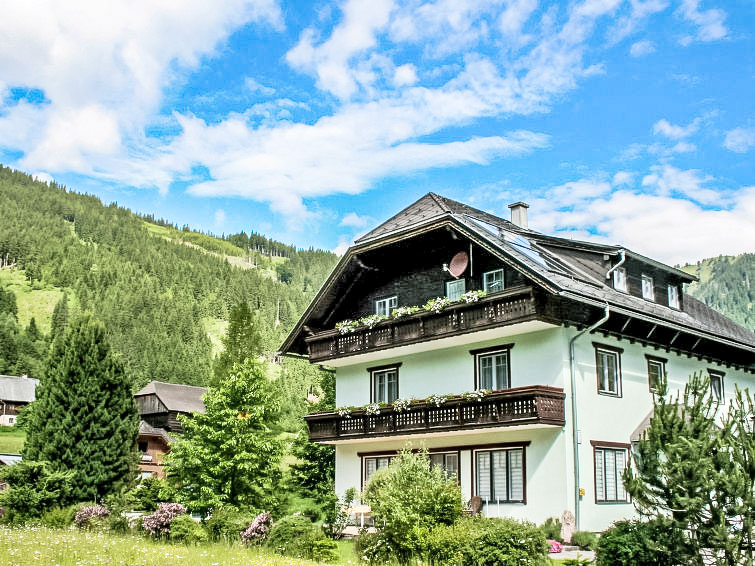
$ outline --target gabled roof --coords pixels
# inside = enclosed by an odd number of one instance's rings
[[[433,193],[429,193],[362,237],[348,250],[282,345],[283,353],[290,350],[315,313],[321,313],[330,301],[345,290],[339,288],[339,279],[353,279],[359,269],[361,253],[412,237],[421,232],[449,225],[502,259],[512,261],[535,282],[551,293],[596,306],[610,304],[615,311],[705,336],[728,341],[755,354],[755,334],[687,295],[683,297],[685,310],[681,311],[615,290],[602,275],[598,277],[577,265],[568,253],[574,250],[617,257],[622,253],[665,272],[682,283],[697,280],[694,276],[620,246],[572,240],[547,235],[517,226],[507,220]]]
[[[179,384],[175,384],[157,381],[152,381],[134,395],[136,397],[140,396],[155,395],[161,401],[168,411],[173,411],[185,413],[191,413],[193,412],[204,413],[205,409],[202,397],[206,392],[206,388]]]
[[[39,382],[39,379],[0,375],[0,400],[8,402],[23,403],[32,403],[35,399],[35,390]]]

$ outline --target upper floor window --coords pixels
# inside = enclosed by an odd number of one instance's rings
[[[399,397],[398,390],[398,365],[394,365],[389,367],[371,368],[370,370],[372,386],[371,389],[371,403],[392,403]]]
[[[429,455],[430,461],[432,467],[439,467],[444,473],[447,478],[459,479],[459,452],[449,452],[447,453],[432,453]]]
[[[623,350],[609,346],[594,343],[596,355],[596,361],[598,388],[598,393],[606,395],[621,396],[621,376],[620,355]]]
[[[615,289],[623,292],[627,292],[627,278],[626,269],[622,267],[618,267],[613,272],[613,281]]]
[[[714,400],[721,403],[724,399],[724,373],[712,370],[708,370],[711,386],[711,390]]]
[[[492,293],[504,290],[504,269],[498,269],[496,270],[490,271],[483,273],[483,290],[488,293]]]
[[[475,492],[485,503],[506,502],[525,502],[524,447],[513,448],[494,450],[481,450],[475,452]]]
[[[487,390],[501,390],[511,387],[510,356],[510,351],[513,346],[512,344],[503,345],[474,350],[469,351],[474,355],[475,361],[475,388]]]
[[[466,291],[464,278],[446,282],[446,297],[452,301],[457,301]]]
[[[393,309],[397,308],[398,305],[397,296],[393,296],[381,299],[375,301],[375,314],[380,315],[390,316]]]
[[[647,275],[643,274],[642,277],[642,297],[647,300],[654,301],[655,300],[654,287],[654,283],[653,278]]]
[[[623,484],[622,474],[627,466],[627,447],[602,446],[594,441],[595,477],[595,497],[596,503],[623,503],[628,501],[628,495]]]
[[[679,291],[677,285],[668,285],[668,306],[676,309],[680,309],[679,295]]]
[[[377,470],[385,468],[390,464],[394,457],[395,456],[378,456],[374,457],[363,457],[363,487],[366,485],[371,477]]]
[[[658,390],[658,386],[660,382],[665,375],[665,368],[666,360],[662,358],[646,355],[648,374],[648,382],[649,390],[655,394]]]

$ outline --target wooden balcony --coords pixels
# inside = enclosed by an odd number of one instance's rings
[[[531,287],[517,287],[482,299],[474,303],[451,305],[438,314],[429,312],[423,312],[396,319],[392,318],[381,322],[371,329],[363,326],[354,332],[342,335],[337,329],[318,333],[306,338],[309,352],[309,358],[312,363],[322,363],[326,360],[420,342],[480,330],[505,324],[511,324],[532,320],[536,317],[535,301]]]
[[[422,434],[493,427],[504,427],[524,425],[548,425],[561,427],[565,426],[564,407],[565,396],[563,389],[546,386],[528,386],[489,393],[480,400],[471,400],[460,396],[449,399],[439,406],[423,402],[414,404],[400,412],[394,410],[392,406],[381,408],[379,415],[368,415],[362,410],[355,411],[349,416],[342,417],[334,412],[306,415],[310,441],[320,442],[401,435]]]

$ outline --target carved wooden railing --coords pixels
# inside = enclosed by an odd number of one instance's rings
[[[397,411],[391,406],[381,408],[380,414],[368,415],[362,410],[353,411],[350,416],[341,416],[334,412],[306,415],[310,441],[326,441],[459,430],[537,424],[564,426],[564,389],[546,386],[527,386],[488,393],[479,400],[456,396],[437,406],[426,402],[414,403],[402,411]]]
[[[361,327],[354,332],[342,335],[338,330],[330,330],[318,333],[305,339],[308,345],[310,362],[317,363],[334,358],[352,355],[469,332],[508,323],[509,324],[533,319],[537,313],[531,287],[518,287],[480,300],[474,303],[450,305],[440,313],[424,312],[396,319],[389,319],[381,322],[373,328]]]

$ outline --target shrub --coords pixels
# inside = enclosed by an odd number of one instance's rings
[[[313,539],[310,544],[308,558],[318,562],[335,562],[339,560],[338,547],[337,543],[333,540],[325,537]]]
[[[42,525],[52,528],[64,528],[68,527],[73,523],[76,512],[76,506],[70,506],[61,508],[57,507],[49,510],[42,515],[41,520]]]
[[[242,543],[249,545],[252,544],[261,544],[267,537],[269,533],[272,520],[270,513],[259,513],[248,527],[241,532],[241,537]]]
[[[588,531],[575,531],[572,536],[572,544],[576,545],[583,549],[594,550],[597,544],[598,538],[596,534],[592,532]]]
[[[169,537],[171,541],[181,542],[187,544],[196,544],[207,541],[208,535],[204,528],[188,514],[183,514],[174,518],[170,523],[170,528]]]
[[[561,522],[558,518],[548,517],[541,527],[540,527],[544,534],[547,539],[555,540],[562,543],[565,542],[561,535],[561,530],[562,526]]]
[[[674,528],[670,520],[664,519],[657,519],[646,522],[638,521],[621,521],[616,523],[602,534],[598,540],[596,557],[598,566],[676,566],[684,562],[679,559],[683,555],[680,551],[685,543],[683,534]]]
[[[128,491],[127,496],[129,506],[135,510],[154,511],[160,503],[167,503],[175,500],[176,496],[176,490],[172,487],[162,478],[150,477],[142,479],[133,489]]]
[[[110,510],[106,507],[102,505],[88,505],[80,508],[75,514],[74,521],[77,527],[82,528],[89,528],[102,525],[110,514]]]
[[[252,513],[239,510],[232,506],[225,506],[214,509],[211,516],[205,520],[204,526],[211,540],[216,541],[236,542],[241,538],[241,534],[253,521],[255,517]]]
[[[163,503],[158,506],[155,512],[147,516],[142,519],[142,528],[154,537],[161,537],[170,534],[171,528],[171,524],[175,518],[186,513],[186,509],[183,505],[176,503]]]
[[[274,523],[265,544],[268,547],[284,555],[316,560],[334,560],[338,558],[336,543],[325,536],[323,532],[306,517],[302,516],[290,516]]]
[[[516,521],[512,519],[491,519],[476,517],[478,518],[465,518],[450,526],[442,525],[436,526],[429,535],[426,543],[427,549],[426,554],[430,563],[436,565],[460,565],[478,564],[488,566],[537,566],[547,564],[547,545],[542,530],[532,523]]]
[[[0,496],[0,504],[5,510],[4,521],[12,523],[22,523],[31,519],[40,519],[46,510],[65,505],[70,502],[73,474],[69,472],[52,471],[47,462],[28,461],[24,460],[15,465],[5,467],[0,470],[0,480],[7,482],[10,486]]]

